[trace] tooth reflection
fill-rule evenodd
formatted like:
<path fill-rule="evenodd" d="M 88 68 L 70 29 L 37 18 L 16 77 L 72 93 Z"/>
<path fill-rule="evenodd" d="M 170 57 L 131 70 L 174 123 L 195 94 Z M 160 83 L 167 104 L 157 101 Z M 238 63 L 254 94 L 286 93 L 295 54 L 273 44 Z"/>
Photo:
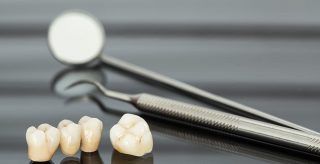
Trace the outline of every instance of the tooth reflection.
<path fill-rule="evenodd" d="M 75 157 L 67 157 L 63 159 L 60 163 L 61 164 L 80 164 L 80 162 L 79 158 Z"/>
<path fill-rule="evenodd" d="M 29 164 L 55 164 L 51 161 L 41 162 L 38 162 L 30 161 Z"/>
<path fill-rule="evenodd" d="M 111 164 L 153 164 L 153 155 L 154 154 L 150 153 L 144 156 L 140 157 L 128 155 L 120 153 L 115 150 L 114 150 L 112 155 Z"/>
<path fill-rule="evenodd" d="M 153 164 L 153 154 L 151 153 L 142 157 L 138 157 L 129 155 L 122 154 L 114 150 L 112 154 L 111 163 L 112 164 Z M 91 153 L 81 152 L 81 155 L 80 159 L 76 157 L 67 157 L 62 160 L 60 164 L 102 164 L 104 163 L 98 151 Z"/>
<path fill-rule="evenodd" d="M 98 151 L 91 153 L 87 153 L 82 151 L 81 154 L 81 160 L 80 158 L 81 164 L 103 164 L 103 162 Z"/>
<path fill-rule="evenodd" d="M 98 151 L 91 153 L 81 152 L 81 156 L 80 159 L 76 157 L 67 157 L 62 160 L 60 164 L 103 164 L 103 162 Z"/>

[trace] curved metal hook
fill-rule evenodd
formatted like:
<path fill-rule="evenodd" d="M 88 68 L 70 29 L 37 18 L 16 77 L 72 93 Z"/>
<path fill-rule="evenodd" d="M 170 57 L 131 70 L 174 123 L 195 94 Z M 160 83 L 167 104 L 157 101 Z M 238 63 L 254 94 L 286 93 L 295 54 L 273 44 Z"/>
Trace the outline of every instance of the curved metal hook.
<path fill-rule="evenodd" d="M 108 97 L 109 97 L 123 101 L 128 102 L 132 102 L 132 99 L 133 95 L 131 95 L 115 91 L 111 90 L 110 90 L 106 88 L 100 83 L 95 81 L 89 80 L 80 80 L 72 84 L 65 88 L 68 89 L 69 89 L 77 85 L 82 84 L 90 84 L 96 86 L 101 93 Z"/>

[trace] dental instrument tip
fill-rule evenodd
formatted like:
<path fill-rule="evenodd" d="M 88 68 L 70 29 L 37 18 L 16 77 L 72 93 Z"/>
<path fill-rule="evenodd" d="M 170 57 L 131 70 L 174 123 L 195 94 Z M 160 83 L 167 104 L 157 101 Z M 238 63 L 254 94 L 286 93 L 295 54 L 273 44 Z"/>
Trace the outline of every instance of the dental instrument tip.
<path fill-rule="evenodd" d="M 71 88 L 77 85 L 82 84 L 89 84 L 93 85 L 104 95 L 108 97 L 109 97 L 123 101 L 127 102 L 131 102 L 132 98 L 134 95 L 127 94 L 111 90 L 110 90 L 103 86 L 104 85 L 99 82 L 90 80 L 80 80 L 71 84 L 67 87 L 65 88 L 66 90 Z"/>
<path fill-rule="evenodd" d="M 104 88 L 101 83 L 95 81 L 89 80 L 81 80 L 77 81 L 69 85 L 64 89 L 67 90 L 78 85 L 83 84 L 90 84 L 95 86 L 99 89 L 103 90 Z"/>

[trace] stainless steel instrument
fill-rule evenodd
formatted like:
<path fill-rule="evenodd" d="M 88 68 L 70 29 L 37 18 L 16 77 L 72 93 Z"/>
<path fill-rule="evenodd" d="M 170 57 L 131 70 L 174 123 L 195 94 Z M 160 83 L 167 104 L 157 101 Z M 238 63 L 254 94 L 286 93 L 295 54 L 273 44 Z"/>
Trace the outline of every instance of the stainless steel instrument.
<path fill-rule="evenodd" d="M 87 83 L 95 85 L 105 96 L 131 103 L 137 107 L 141 111 L 152 115 L 156 115 L 173 119 L 195 125 L 213 129 L 219 130 L 257 140 L 291 148 L 313 154 L 320 155 L 320 136 L 284 127 L 247 118 L 203 107 L 193 105 L 145 93 L 133 95 L 118 92 L 107 89 L 100 83 L 93 81 L 85 80 L 81 80 L 69 86 L 69 88 L 79 84 Z"/>
<path fill-rule="evenodd" d="M 273 145 L 269 145 L 262 143 L 254 142 L 246 140 L 243 138 L 236 137 L 215 131 L 209 131 L 205 129 L 199 129 L 192 126 L 177 123 L 173 120 L 169 119 L 165 120 L 156 116 L 156 117 L 145 114 L 146 113 L 141 114 L 137 112 L 131 112 L 134 114 L 141 116 L 147 122 L 149 126 L 151 131 L 157 135 L 169 138 L 173 138 L 180 141 L 187 143 L 192 143 L 196 145 L 200 145 L 213 150 L 221 152 L 226 152 L 237 155 L 244 156 L 255 159 L 258 159 L 269 162 L 297 164 L 314 163 L 319 163 L 319 156 L 314 156 L 309 154 L 297 152 L 295 150 L 286 148 L 283 149 Z M 85 102 L 89 102 L 94 103 L 107 117 L 104 119 L 109 119 L 114 117 L 119 118 L 126 113 L 119 108 L 111 108 L 100 100 L 100 98 L 92 94 L 91 94 L 68 98 L 66 103 Z"/>
<path fill-rule="evenodd" d="M 179 81 L 152 71 L 148 70 L 116 58 L 109 56 L 105 57 L 101 57 L 101 60 L 106 64 L 116 68 L 147 79 L 169 86 L 179 90 L 206 100 L 212 102 L 218 107 L 229 110 L 234 111 L 238 111 L 255 116 L 274 123 L 302 131 L 319 135 L 320 133 L 302 126 L 296 124 L 278 117 L 272 115 L 253 108 L 236 102 L 220 96 L 214 94 L 203 90 L 186 83 Z"/>
<path fill-rule="evenodd" d="M 239 111 L 248 114 L 267 120 L 280 125 L 307 132 L 316 134 L 320 133 L 277 117 L 263 112 L 211 93 L 185 83 L 148 70 L 110 56 L 102 56 L 102 52 L 104 45 L 105 37 L 104 39 L 105 34 L 103 26 L 99 21 L 90 14 L 79 10 L 74 10 L 72 11 L 66 12 L 59 16 L 51 24 L 48 33 L 48 44 L 53 56 L 62 63 L 75 66 L 92 64 L 95 61 L 100 61 L 103 63 L 124 71 L 158 82 L 201 98 L 210 101 L 218 107 L 235 111 Z"/>

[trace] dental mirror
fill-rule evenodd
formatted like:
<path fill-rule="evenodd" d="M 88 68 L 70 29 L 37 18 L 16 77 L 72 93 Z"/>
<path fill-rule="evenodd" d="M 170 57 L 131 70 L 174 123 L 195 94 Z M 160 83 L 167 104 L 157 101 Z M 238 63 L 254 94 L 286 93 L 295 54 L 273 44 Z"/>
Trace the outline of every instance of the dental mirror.
<path fill-rule="evenodd" d="M 81 65 L 89 63 L 98 58 L 101 53 L 103 49 L 105 37 L 103 26 L 100 22 L 90 15 L 90 14 L 74 10 L 62 14 L 55 19 L 50 26 L 48 33 L 48 40 L 50 49 L 54 57 L 59 61 L 65 64 L 76 65 Z"/>
<path fill-rule="evenodd" d="M 102 63 L 128 73 L 141 77 L 150 81 L 162 84 L 183 92 L 192 96 L 202 101 L 210 103 L 210 105 L 233 112 L 240 113 L 252 116 L 252 118 L 258 118 L 261 120 L 266 121 L 294 129 L 295 129 L 309 133 L 319 135 L 319 133 L 315 131 L 302 126 L 253 108 L 214 94 L 191 85 L 157 73 L 132 64 L 110 56 L 102 56 L 102 52 L 105 40 L 105 32 L 102 23 L 90 14 L 79 10 L 73 10 L 64 13 L 57 17 L 50 25 L 48 33 L 48 44 L 53 56 L 62 63 L 75 66 L 92 64 L 96 61 L 100 61 Z"/>

